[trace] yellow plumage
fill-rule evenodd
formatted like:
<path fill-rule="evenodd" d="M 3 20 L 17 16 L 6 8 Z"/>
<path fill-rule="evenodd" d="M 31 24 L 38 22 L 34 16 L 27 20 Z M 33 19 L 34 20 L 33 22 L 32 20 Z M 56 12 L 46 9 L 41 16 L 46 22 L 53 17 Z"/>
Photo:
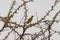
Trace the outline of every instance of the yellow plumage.
<path fill-rule="evenodd" d="M 32 16 L 28 19 L 27 24 L 32 22 L 33 18 L 33 16 Z"/>

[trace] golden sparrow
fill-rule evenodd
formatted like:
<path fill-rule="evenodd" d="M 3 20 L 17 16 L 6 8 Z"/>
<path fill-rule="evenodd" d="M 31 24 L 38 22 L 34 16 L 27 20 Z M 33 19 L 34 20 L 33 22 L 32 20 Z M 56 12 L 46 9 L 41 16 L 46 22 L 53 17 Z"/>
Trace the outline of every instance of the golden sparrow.
<path fill-rule="evenodd" d="M 32 22 L 33 18 L 33 15 L 28 19 L 27 24 Z"/>

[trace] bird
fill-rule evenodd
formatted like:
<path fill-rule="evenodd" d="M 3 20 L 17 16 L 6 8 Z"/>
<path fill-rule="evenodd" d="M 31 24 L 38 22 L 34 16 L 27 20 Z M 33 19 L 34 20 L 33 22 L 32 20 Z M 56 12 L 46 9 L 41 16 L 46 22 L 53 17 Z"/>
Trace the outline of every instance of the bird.
<path fill-rule="evenodd" d="M 34 16 L 33 15 L 27 20 L 27 24 L 32 22 Z"/>

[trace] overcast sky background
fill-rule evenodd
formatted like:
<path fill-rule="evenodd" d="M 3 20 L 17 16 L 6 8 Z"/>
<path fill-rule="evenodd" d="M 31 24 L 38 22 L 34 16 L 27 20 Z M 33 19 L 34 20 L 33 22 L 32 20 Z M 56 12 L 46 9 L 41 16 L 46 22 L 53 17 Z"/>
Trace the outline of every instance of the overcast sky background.
<path fill-rule="evenodd" d="M 27 3 L 26 8 L 27 6 L 28 12 L 27 11 L 28 16 L 27 18 L 28 18 L 32 15 L 34 15 L 34 17 L 32 23 L 36 22 L 37 21 L 36 16 L 36 12 L 38 16 L 38 20 L 42 18 L 46 13 L 47 11 L 51 9 L 51 7 L 54 3 L 55 0 L 34 0 L 34 2 L 31 2 Z M 0 0 L 0 16 L 4 17 L 7 16 L 8 13 L 11 6 L 11 4 L 13 0 Z M 15 17 L 11 18 L 12 23 L 13 22 L 17 22 L 18 24 L 24 15 L 24 8 L 23 10 L 24 6 L 20 8 L 21 9 L 17 11 L 19 12 L 13 16 Z M 47 18 L 45 19 L 52 20 L 53 17 L 56 13 L 56 11 L 57 13 L 60 8 L 60 2 L 53 8 L 55 9 L 51 12 L 50 12 L 49 16 L 45 17 Z M 38 28 L 31 28 L 27 30 L 26 33 L 29 33 L 39 32 L 40 29 Z M 59 28 L 60 24 L 60 23 L 54 23 L 53 27 L 52 28 L 52 29 L 60 32 L 60 26 Z M 12 10 L 13 13 L 17 7 L 23 3 L 21 0 L 17 0 L 16 3 L 16 4 Z M 8 28 L 10 30 L 5 31 L 0 34 L 0 40 L 2 40 L 4 37 L 4 35 L 8 35 L 6 34 L 12 30 Z M 60 34 L 59 36 L 56 32 L 51 38 L 53 38 L 53 40 L 60 40 Z M 14 40 L 14 37 L 12 37 L 15 36 L 13 31 L 10 35 L 10 38 L 9 36 L 7 40 Z M 0 22 L 0 31 L 1 29 L 2 28 L 4 23 L 1 21 Z M 19 29 L 20 28 L 16 29 L 19 33 L 23 31 L 19 31 L 22 30 L 21 28 Z M 57 15 L 59 16 L 55 19 L 59 19 L 60 17 L 60 15 Z M 29 0 L 25 0 L 27 1 Z M 22 21 L 23 23 L 23 20 Z M 35 32 L 33 32 L 33 31 L 34 31 Z M 11 36 L 11 35 L 12 35 L 12 36 Z"/>

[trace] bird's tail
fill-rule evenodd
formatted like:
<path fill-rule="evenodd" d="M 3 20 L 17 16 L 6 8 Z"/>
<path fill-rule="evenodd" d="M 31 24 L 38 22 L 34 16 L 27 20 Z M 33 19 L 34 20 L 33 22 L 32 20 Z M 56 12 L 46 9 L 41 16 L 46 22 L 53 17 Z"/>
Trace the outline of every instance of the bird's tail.
<path fill-rule="evenodd" d="M 27 25 L 29 22 L 30 21 L 27 21 Z"/>

